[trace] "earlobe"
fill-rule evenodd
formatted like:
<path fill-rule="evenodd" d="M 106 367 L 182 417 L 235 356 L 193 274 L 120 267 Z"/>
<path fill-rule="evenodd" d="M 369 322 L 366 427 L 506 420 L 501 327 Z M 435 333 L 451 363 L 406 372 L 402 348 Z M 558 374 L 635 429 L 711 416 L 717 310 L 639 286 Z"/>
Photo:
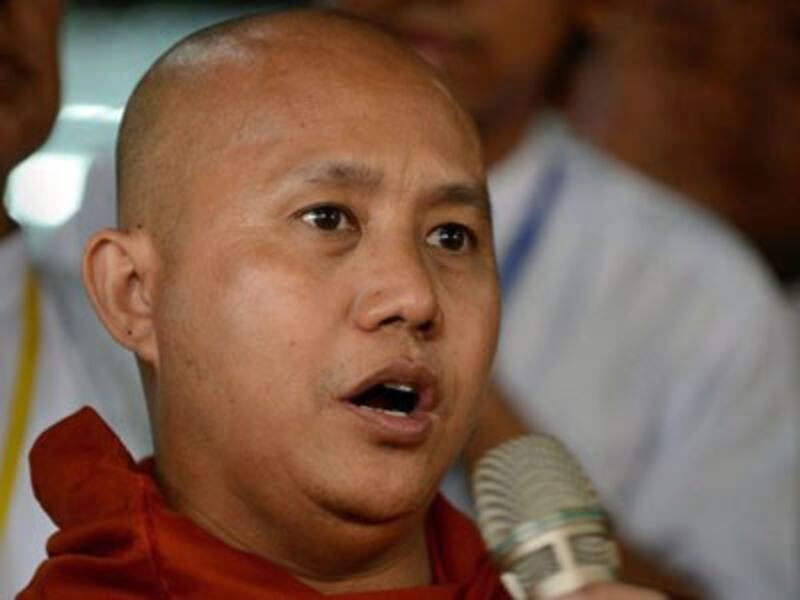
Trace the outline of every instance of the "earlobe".
<path fill-rule="evenodd" d="M 112 229 L 106 229 L 96 233 L 87 244 L 83 260 L 83 280 L 98 317 L 114 339 L 153 367 L 157 367 L 158 355 L 153 319 L 153 304 L 157 256 L 149 239 L 143 236 Z"/>

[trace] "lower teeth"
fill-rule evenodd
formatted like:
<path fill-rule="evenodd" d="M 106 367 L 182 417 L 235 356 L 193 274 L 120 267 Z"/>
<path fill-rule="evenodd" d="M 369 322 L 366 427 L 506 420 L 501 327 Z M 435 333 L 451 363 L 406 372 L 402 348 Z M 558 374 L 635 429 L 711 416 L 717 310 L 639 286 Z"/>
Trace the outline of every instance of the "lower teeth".
<path fill-rule="evenodd" d="M 380 412 L 391 416 L 408 417 L 410 414 L 400 411 L 373 407 L 366 405 L 360 407 L 370 410 Z"/>

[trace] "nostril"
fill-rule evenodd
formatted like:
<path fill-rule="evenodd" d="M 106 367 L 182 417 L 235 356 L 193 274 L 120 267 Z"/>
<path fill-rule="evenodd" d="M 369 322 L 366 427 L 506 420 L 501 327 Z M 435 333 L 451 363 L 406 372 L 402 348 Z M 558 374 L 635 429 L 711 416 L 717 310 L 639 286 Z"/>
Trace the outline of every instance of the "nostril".
<path fill-rule="evenodd" d="M 430 333 L 434 330 L 435 326 L 434 320 L 430 319 L 412 325 L 414 330 L 422 334 L 426 335 Z M 402 325 L 410 323 L 407 319 L 400 315 L 396 315 L 385 319 L 380 322 L 380 327 L 387 327 L 396 324 Z"/>
<path fill-rule="evenodd" d="M 425 334 L 432 332 L 434 328 L 434 324 L 433 320 L 428 320 L 421 323 L 417 326 L 418 331 Z"/>
<path fill-rule="evenodd" d="M 417 332 L 429 335 L 434 331 L 440 309 L 434 287 L 429 280 L 420 278 L 409 279 L 403 272 L 394 271 L 388 275 L 384 274 L 367 283 L 365 287 L 357 291 L 350 309 L 354 322 L 362 329 L 369 331 L 381 328 L 401 326 Z M 391 280 L 385 280 L 391 274 Z"/>
<path fill-rule="evenodd" d="M 384 319 L 380 322 L 380 326 L 388 326 L 392 325 L 396 323 L 402 323 L 406 320 L 402 316 L 398 315 L 394 315 Z"/>

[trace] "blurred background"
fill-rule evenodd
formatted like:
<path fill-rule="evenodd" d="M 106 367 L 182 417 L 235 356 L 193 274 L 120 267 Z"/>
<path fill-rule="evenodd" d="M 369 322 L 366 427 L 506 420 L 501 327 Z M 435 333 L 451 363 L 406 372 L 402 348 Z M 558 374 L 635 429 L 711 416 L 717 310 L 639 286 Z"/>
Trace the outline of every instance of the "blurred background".
<path fill-rule="evenodd" d="M 299 2 L 161 0 L 73 0 L 68 3 L 62 30 L 62 107 L 55 127 L 47 143 L 35 154 L 19 165 L 10 178 L 6 199 L 10 214 L 36 236 L 65 223 L 80 207 L 89 168 L 93 157 L 111 152 L 125 102 L 139 78 L 159 55 L 188 33 L 221 20 L 254 12 L 303 5 Z"/>
<path fill-rule="evenodd" d="M 710 207 L 735 224 L 763 253 L 779 277 L 792 288 L 800 272 L 800 36 L 800 10 L 794 0 L 713 0 L 699 4 L 682 0 L 613 1 L 577 3 L 602 6 L 602 11 L 589 9 L 573 36 L 566 65 L 552 71 L 562 97 L 550 99 L 570 114 L 572 125 L 585 137 L 621 160 Z M 27 227 L 50 229 L 67 221 L 79 206 L 91 157 L 112 147 L 123 104 L 140 76 L 155 57 L 188 32 L 225 18 L 262 10 L 306 5 L 310 2 L 152 0 L 75 0 L 68 3 L 62 38 L 63 106 L 56 127 L 46 146 L 14 171 L 5 198 L 11 215 Z M 384 14 L 392 1 L 342 3 L 346 8 Z"/>
<path fill-rule="evenodd" d="M 487 414 L 478 433 L 490 439 L 510 421 L 563 438 L 584 463 L 630 547 L 644 558 L 642 582 L 680 591 L 683 578 L 708 594 L 676 593 L 674 597 L 797 598 L 800 385 L 800 0 L 324 0 L 369 19 L 398 35 L 442 72 L 478 124 L 490 176 L 497 250 L 504 290 L 504 329 L 496 367 L 493 407 L 508 406 L 511 414 Z M 93 174 L 102 207 L 90 225 L 106 225 L 112 217 L 113 170 L 109 162 L 125 100 L 152 60 L 189 32 L 230 17 L 312 2 L 76 0 L 68 2 L 61 36 L 62 98 L 57 124 L 45 145 L 13 170 L 4 196 L 10 215 L 23 226 L 32 247 L 68 229 L 91 205 Z M 104 365 L 114 353 L 92 338 L 82 351 L 91 380 L 108 373 L 106 413 L 137 404 L 125 401 L 119 372 Z M 42 271 L 77 276 L 85 230 L 72 246 L 54 245 Z M 67 340 L 72 354 L 79 333 L 99 328 L 91 314 L 78 325 L 71 308 L 61 320 L 76 332 Z M 42 402 L 49 423 L 66 412 Z M 115 424 L 131 424 L 137 420 L 119 410 Z M 31 537 L 26 523 L 9 540 Z M 127 355 L 130 387 L 139 388 Z M 53 286 L 52 298 L 61 303 L 67 295 Z M 0 582 L 4 560 L 22 553 L 0 553 Z M 81 289 L 75 302 L 90 313 Z M 72 262 L 57 260 L 70 250 Z"/>

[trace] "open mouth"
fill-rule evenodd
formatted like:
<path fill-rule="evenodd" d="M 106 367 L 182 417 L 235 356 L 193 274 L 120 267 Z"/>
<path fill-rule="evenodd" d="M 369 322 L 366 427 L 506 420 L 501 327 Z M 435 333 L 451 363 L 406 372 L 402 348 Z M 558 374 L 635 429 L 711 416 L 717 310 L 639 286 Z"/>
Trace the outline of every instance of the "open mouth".
<path fill-rule="evenodd" d="M 400 417 L 407 417 L 415 411 L 420 402 L 420 394 L 414 386 L 402 383 L 388 382 L 371 386 L 363 392 L 350 399 L 351 403 L 359 408 L 377 411 L 390 415 Z"/>
<path fill-rule="evenodd" d="M 402 360 L 393 362 L 374 372 L 342 397 L 344 405 L 359 418 L 371 438 L 389 446 L 415 447 L 424 442 L 431 434 L 438 420 L 437 409 L 439 402 L 437 378 L 434 372 L 425 366 Z"/>

